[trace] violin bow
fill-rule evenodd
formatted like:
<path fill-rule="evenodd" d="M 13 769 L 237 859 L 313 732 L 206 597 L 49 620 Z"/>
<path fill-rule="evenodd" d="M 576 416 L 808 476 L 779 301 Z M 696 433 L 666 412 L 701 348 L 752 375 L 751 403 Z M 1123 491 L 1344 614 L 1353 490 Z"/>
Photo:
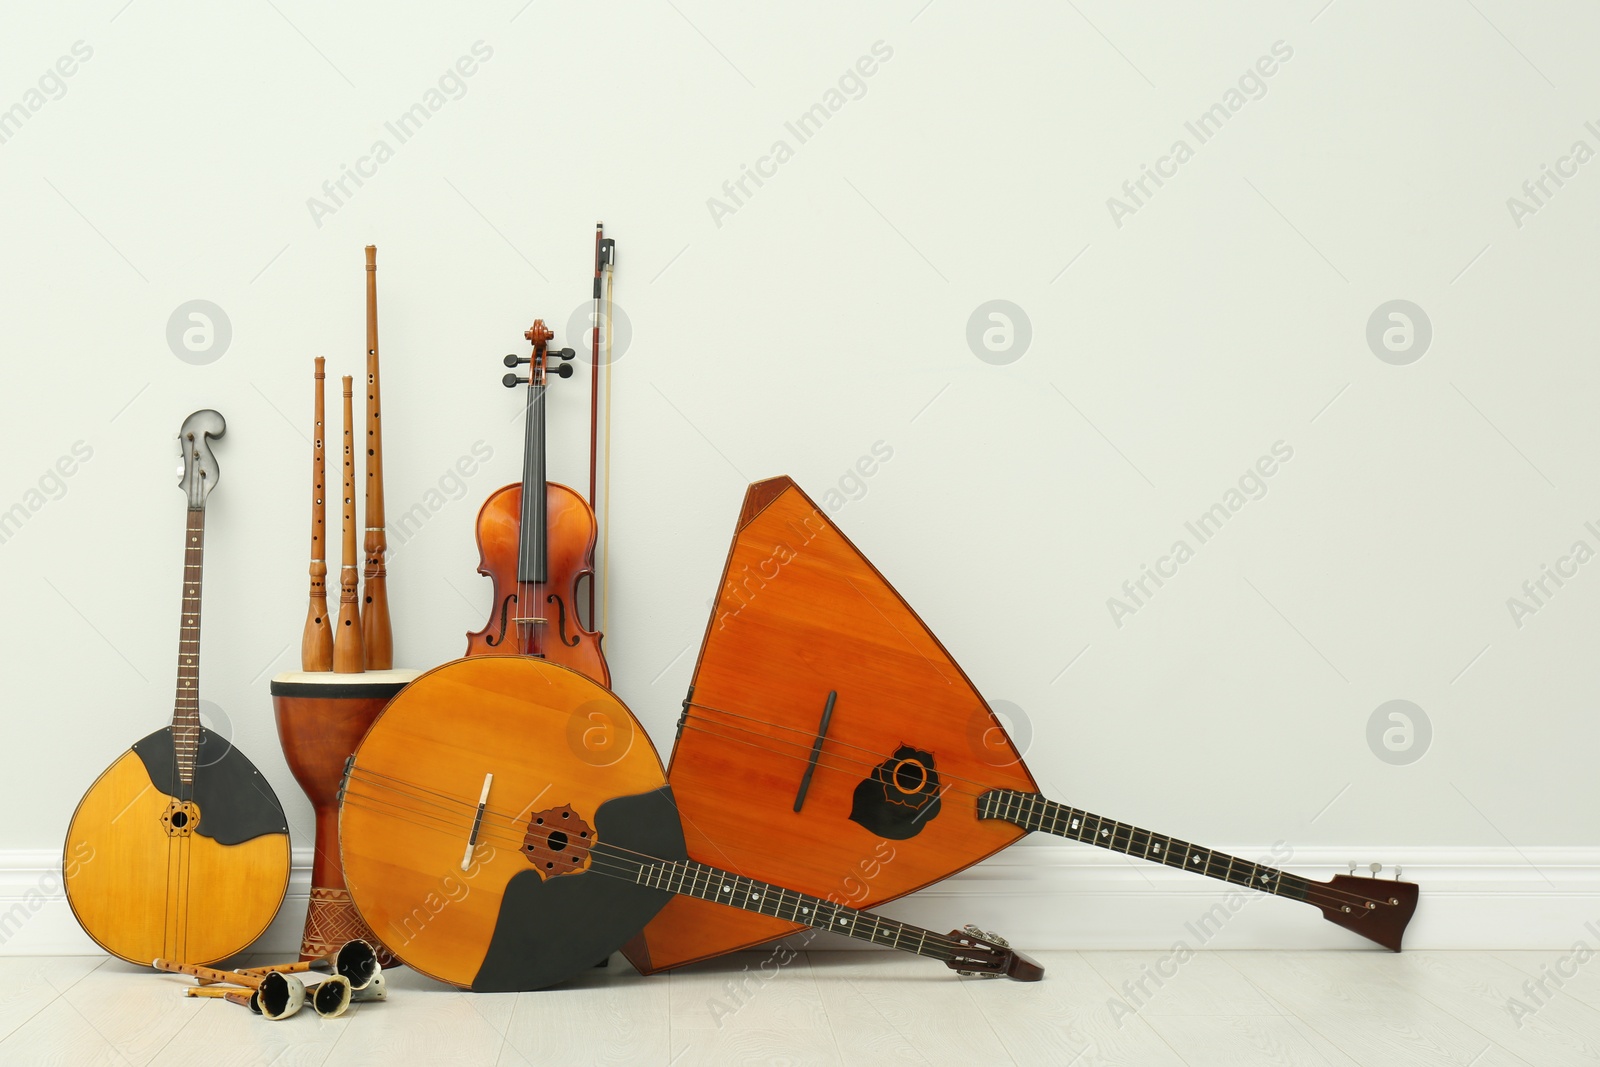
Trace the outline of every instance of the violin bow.
<path fill-rule="evenodd" d="M 615 241 L 604 236 L 603 222 L 597 222 L 595 240 L 591 350 L 591 383 L 589 497 L 590 509 L 599 515 L 599 442 L 602 321 L 604 325 L 606 361 L 609 365 L 612 338 L 610 326 L 611 290 L 615 260 Z M 605 375 L 605 496 L 606 502 L 599 569 L 608 568 L 610 463 L 611 372 L 608 364 Z M 604 628 L 596 625 L 596 586 L 599 575 L 591 575 L 588 590 L 588 617 L 590 628 Z"/>

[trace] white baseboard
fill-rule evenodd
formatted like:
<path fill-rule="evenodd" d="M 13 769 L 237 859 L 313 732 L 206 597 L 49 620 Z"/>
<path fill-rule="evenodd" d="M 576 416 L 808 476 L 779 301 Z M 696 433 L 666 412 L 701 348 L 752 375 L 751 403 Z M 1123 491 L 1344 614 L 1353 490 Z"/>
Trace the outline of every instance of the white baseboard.
<path fill-rule="evenodd" d="M 1033 836 L 985 863 L 883 909 L 897 918 L 943 930 L 970 922 L 995 931 L 1023 949 L 1168 949 L 1181 939 L 1191 948 L 1242 949 L 1361 948 L 1369 943 L 1325 921 L 1308 905 L 1231 889 L 1221 883 L 1097 849 Z M 1386 862 L 1398 864 L 1405 879 L 1421 885 L 1421 900 L 1405 940 L 1411 949 L 1565 949 L 1581 938 L 1600 946 L 1600 848 L 1402 847 L 1381 849 Z M 53 850 L 0 850 L 0 955 L 97 955 L 100 950 L 81 932 L 66 903 L 60 880 L 60 854 Z M 310 849 L 296 849 L 287 899 L 276 921 L 256 946 L 259 951 L 295 953 L 308 899 Z M 1318 880 L 1348 870 L 1348 859 L 1370 853 L 1370 848 L 1299 848 L 1286 869 Z M 1198 921 L 1232 893 L 1245 900 L 1221 926 Z M 855 942 L 828 937 L 827 948 L 854 947 Z M 1254 859 L 1260 848 L 1224 849 Z"/>

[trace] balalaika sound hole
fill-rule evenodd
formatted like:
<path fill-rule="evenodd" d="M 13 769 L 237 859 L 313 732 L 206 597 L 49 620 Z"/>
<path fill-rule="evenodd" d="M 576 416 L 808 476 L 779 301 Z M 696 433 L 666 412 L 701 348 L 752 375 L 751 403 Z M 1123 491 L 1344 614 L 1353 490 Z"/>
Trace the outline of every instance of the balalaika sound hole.
<path fill-rule="evenodd" d="M 546 878 L 582 870 L 588 868 L 594 836 L 594 830 L 569 805 L 534 813 L 530 818 L 524 840 L 523 856 Z"/>
<path fill-rule="evenodd" d="M 871 832 L 888 839 L 903 840 L 913 837 L 938 815 L 941 807 L 940 779 L 933 754 L 907 745 L 900 745 L 890 758 L 879 764 L 854 789 L 850 818 Z"/>

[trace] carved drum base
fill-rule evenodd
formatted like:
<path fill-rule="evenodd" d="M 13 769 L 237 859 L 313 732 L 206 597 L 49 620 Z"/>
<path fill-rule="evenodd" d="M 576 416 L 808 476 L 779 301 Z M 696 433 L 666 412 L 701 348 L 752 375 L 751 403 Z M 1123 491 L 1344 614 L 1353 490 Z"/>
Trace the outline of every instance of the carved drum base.
<path fill-rule="evenodd" d="M 312 886 L 310 890 L 310 899 L 299 958 L 306 960 L 323 958 L 336 951 L 351 939 L 363 939 L 373 946 L 381 965 L 386 968 L 395 966 L 396 962 L 361 918 L 347 890 Z"/>

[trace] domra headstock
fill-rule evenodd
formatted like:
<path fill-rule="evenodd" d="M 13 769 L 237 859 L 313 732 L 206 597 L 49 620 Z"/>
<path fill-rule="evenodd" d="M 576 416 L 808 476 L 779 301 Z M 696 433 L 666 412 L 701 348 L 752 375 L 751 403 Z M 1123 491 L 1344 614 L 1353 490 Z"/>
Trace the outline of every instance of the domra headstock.
<path fill-rule="evenodd" d="M 955 944 L 954 957 L 946 962 L 947 966 L 964 976 L 988 978 L 1006 977 L 1013 980 L 1026 982 L 1039 981 L 1044 973 L 1043 966 L 1010 947 L 1005 939 L 967 923 L 961 930 L 952 931 L 948 936 Z"/>

